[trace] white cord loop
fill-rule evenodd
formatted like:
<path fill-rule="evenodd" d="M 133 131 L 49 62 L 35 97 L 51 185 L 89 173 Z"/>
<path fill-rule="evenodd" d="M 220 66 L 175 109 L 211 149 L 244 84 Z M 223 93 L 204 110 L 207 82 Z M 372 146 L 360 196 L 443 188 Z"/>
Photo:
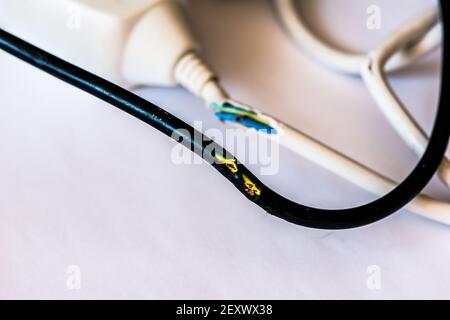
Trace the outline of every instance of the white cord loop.
<path fill-rule="evenodd" d="M 274 4 L 275 8 L 284 28 L 297 46 L 304 50 L 313 58 L 318 60 L 325 65 L 340 72 L 355 75 L 360 74 L 361 66 L 367 61 L 367 55 L 362 53 L 350 53 L 339 50 L 319 40 L 308 28 L 297 11 L 294 0 L 274 0 Z M 431 37 L 427 37 L 425 34 L 423 39 L 417 43 L 417 39 L 410 39 L 412 46 L 405 46 L 407 52 L 400 51 L 396 53 L 387 66 L 387 71 L 392 71 L 408 65 L 415 60 L 436 48 L 440 43 L 440 37 L 436 37 L 435 34 Z M 436 29 L 429 32 L 434 33 Z"/>
<path fill-rule="evenodd" d="M 438 13 L 434 10 L 414 21 L 414 23 L 403 28 L 396 33 L 381 47 L 371 52 L 362 69 L 362 75 L 367 87 L 386 118 L 412 150 L 419 156 L 423 155 L 428 143 L 428 138 L 424 131 L 408 111 L 402 102 L 395 93 L 387 80 L 384 72 L 384 68 L 393 54 L 405 47 L 408 43 L 407 39 L 410 39 L 422 35 L 425 27 L 427 29 L 435 30 L 438 20 Z M 442 181 L 450 188 L 450 161 L 445 157 L 439 169 L 438 174 Z"/>
<path fill-rule="evenodd" d="M 442 36 L 442 28 L 439 22 L 439 15 L 437 9 L 430 10 L 394 32 L 388 40 L 376 50 L 372 51 L 368 55 L 347 53 L 337 50 L 317 39 L 308 29 L 296 12 L 293 0 L 274 0 L 276 8 L 285 28 L 297 45 L 326 65 L 343 73 L 362 75 L 369 90 L 380 109 L 402 138 L 418 155 L 422 155 L 428 143 L 428 138 L 422 129 L 406 109 L 387 81 L 384 69 L 390 71 L 394 69 L 406 66 L 415 60 L 439 47 Z M 361 187 L 378 195 L 382 195 L 394 188 L 396 184 L 392 181 L 330 148 L 306 137 L 293 129 L 290 130 L 291 143 L 302 149 L 297 151 L 305 157 L 340 176 Z M 446 224 L 450 224 L 450 204 L 420 194 L 407 208 L 415 213 Z M 450 188 L 450 162 L 444 158 L 438 173 L 442 181 Z"/>

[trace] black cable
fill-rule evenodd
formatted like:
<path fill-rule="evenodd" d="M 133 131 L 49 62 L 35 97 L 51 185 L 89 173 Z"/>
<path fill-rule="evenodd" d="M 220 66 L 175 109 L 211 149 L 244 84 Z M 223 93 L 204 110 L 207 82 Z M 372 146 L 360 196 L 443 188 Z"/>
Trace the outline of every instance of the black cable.
<path fill-rule="evenodd" d="M 434 128 L 426 151 L 419 163 L 410 175 L 395 189 L 385 196 L 369 204 L 355 208 L 338 210 L 326 210 L 313 208 L 295 203 L 281 196 L 266 186 L 232 156 L 215 143 L 184 122 L 157 106 L 118 86 L 58 58 L 0 29 L 0 48 L 48 73 L 89 93 L 115 106 L 154 127 L 168 136 L 173 138 L 184 144 L 207 161 L 236 187 L 244 195 L 269 213 L 293 223 L 308 227 L 327 229 L 342 229 L 358 227 L 369 224 L 384 218 L 400 209 L 417 196 L 429 182 L 439 166 L 444 155 L 449 141 L 450 129 L 449 81 L 448 65 L 449 59 L 444 55 L 440 101 Z M 448 1 L 440 0 L 445 30 L 447 25 L 450 6 Z M 448 32 L 444 31 L 444 53 L 448 51 Z M 222 155 L 222 150 L 227 156 L 227 163 L 217 161 L 218 155 Z M 194 139 L 194 137 L 201 137 L 201 141 Z"/>

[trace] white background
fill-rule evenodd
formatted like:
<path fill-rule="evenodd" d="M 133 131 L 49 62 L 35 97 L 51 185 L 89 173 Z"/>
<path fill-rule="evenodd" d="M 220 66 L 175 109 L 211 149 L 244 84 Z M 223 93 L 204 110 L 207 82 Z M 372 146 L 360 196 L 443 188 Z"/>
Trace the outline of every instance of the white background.
<path fill-rule="evenodd" d="M 175 166 L 169 157 L 174 143 L 160 133 L 128 115 L 5 54 L 0 54 L 0 298 L 165 298 L 271 299 L 362 298 L 450 298 L 450 229 L 404 211 L 374 225 L 354 230 L 333 232 L 308 229 L 290 224 L 268 215 L 247 200 L 208 165 Z M 370 166 L 398 180 L 404 178 L 417 162 L 417 158 L 387 124 L 359 78 L 337 74 L 316 63 L 293 46 L 276 21 L 269 0 L 196 0 L 189 3 L 189 14 L 208 60 L 218 72 L 234 97 L 278 117 Z M 347 49 L 366 50 L 375 46 L 392 29 L 436 2 L 432 0 L 338 0 L 306 0 L 301 7 L 308 20 L 322 36 Z M 374 197 L 291 153 L 282 149 L 279 175 L 260 178 L 288 198 L 307 204 L 327 208 L 340 208 L 369 202 Z M 395 88 L 408 107 L 428 131 L 432 125 L 438 99 L 440 55 L 436 53 L 413 66 L 390 77 Z M 203 118 L 205 127 L 226 128 L 217 122 L 202 102 L 181 89 L 143 88 L 137 92 L 190 123 Z M 372 3 L 382 8 L 382 30 L 367 31 L 365 10 Z M 81 290 L 69 290 L 66 284 L 70 264 L 81 267 Z M 381 271 L 381 290 L 368 290 L 367 267 L 378 265 Z M 435 178 L 427 192 L 442 199 L 450 200 L 448 193 Z"/>

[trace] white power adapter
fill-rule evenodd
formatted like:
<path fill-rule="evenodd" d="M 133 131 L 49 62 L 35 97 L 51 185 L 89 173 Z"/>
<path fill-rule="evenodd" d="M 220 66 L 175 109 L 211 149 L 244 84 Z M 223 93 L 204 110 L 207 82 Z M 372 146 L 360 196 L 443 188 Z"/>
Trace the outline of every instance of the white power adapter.
<path fill-rule="evenodd" d="M 169 86 L 180 84 L 195 94 L 205 99 L 208 103 L 225 101 L 227 97 L 217 80 L 215 73 L 204 63 L 199 54 L 199 48 L 190 30 L 189 25 L 184 15 L 182 4 L 176 0 L 1 0 L 0 5 L 0 23 L 2 27 L 32 43 L 76 65 L 117 83 L 131 85 Z"/>

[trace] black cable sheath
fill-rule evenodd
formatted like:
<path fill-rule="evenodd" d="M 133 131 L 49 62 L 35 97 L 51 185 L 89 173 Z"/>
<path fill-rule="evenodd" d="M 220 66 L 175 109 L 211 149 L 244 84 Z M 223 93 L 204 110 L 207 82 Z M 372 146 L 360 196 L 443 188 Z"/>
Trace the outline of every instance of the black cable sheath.
<path fill-rule="evenodd" d="M 442 160 L 448 145 L 450 132 L 449 77 L 449 60 L 444 54 L 440 102 L 434 127 L 427 149 L 419 163 L 410 175 L 396 188 L 388 194 L 373 202 L 359 207 L 339 210 L 327 210 L 308 207 L 288 200 L 267 187 L 235 158 L 231 156 L 237 165 L 232 171 L 229 166 L 216 162 L 216 153 L 208 150 L 223 150 L 221 147 L 181 120 L 148 101 L 116 85 L 56 57 L 0 29 L 0 48 L 40 69 L 109 103 L 154 127 L 168 136 L 177 139 L 181 137 L 184 144 L 207 161 L 226 178 L 242 193 L 250 200 L 271 214 L 296 224 L 312 228 L 331 229 L 345 229 L 363 226 L 380 220 L 399 210 L 414 198 L 423 190 L 437 170 Z M 450 42 L 446 28 L 449 19 L 450 1 L 440 0 L 444 29 L 444 53 L 448 52 L 448 46 Z M 193 137 L 202 137 L 202 143 Z"/>

